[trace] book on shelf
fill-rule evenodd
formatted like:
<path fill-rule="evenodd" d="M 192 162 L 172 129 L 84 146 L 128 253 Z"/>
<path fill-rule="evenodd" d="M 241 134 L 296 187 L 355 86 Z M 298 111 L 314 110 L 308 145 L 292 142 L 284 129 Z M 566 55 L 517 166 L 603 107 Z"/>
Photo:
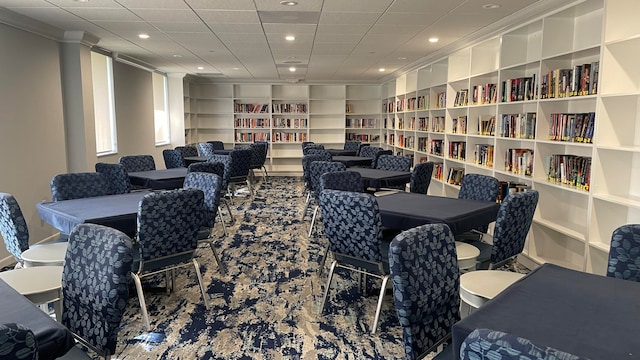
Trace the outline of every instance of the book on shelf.
<path fill-rule="evenodd" d="M 268 104 L 258 104 L 238 103 L 234 103 L 234 112 L 237 113 L 268 113 L 269 109 L 269 108 Z"/>
<path fill-rule="evenodd" d="M 278 132 L 274 131 L 273 134 L 273 142 L 302 142 L 307 141 L 307 134 L 302 132 Z"/>
<path fill-rule="evenodd" d="M 449 144 L 449 150 L 448 154 L 449 158 L 459 160 L 465 160 L 465 158 L 466 142 L 462 141 L 450 141 Z"/>
<path fill-rule="evenodd" d="M 429 117 L 419 117 L 418 120 L 418 130 L 421 131 L 428 131 L 429 129 Z"/>
<path fill-rule="evenodd" d="M 489 144 L 475 144 L 474 163 L 480 165 L 487 167 L 493 167 L 494 157 L 494 146 Z"/>
<path fill-rule="evenodd" d="M 490 136 L 494 136 L 495 132 L 495 115 L 480 115 L 478 121 L 478 134 L 483 135 Z"/>
<path fill-rule="evenodd" d="M 427 152 L 427 145 L 429 141 L 430 140 L 426 137 L 418 137 L 418 139 L 417 143 L 418 147 L 417 150 L 423 152 Z"/>
<path fill-rule="evenodd" d="M 446 106 L 446 92 L 437 92 L 436 95 L 436 103 L 435 108 L 445 108 Z"/>
<path fill-rule="evenodd" d="M 431 123 L 431 127 L 430 131 L 433 132 L 438 132 L 443 133 L 445 130 L 445 117 L 443 116 L 437 116 L 432 118 Z"/>
<path fill-rule="evenodd" d="M 453 105 L 454 107 L 467 106 L 468 104 L 468 89 L 463 89 L 458 91 L 457 90 L 455 100 Z"/>
<path fill-rule="evenodd" d="M 423 96 L 418 96 L 417 101 L 417 109 L 428 109 L 429 107 L 429 97 L 427 96 L 421 95 Z"/>
<path fill-rule="evenodd" d="M 536 91 L 537 89 L 536 79 L 536 75 L 532 73 L 532 76 L 528 77 L 515 78 L 502 81 L 501 102 L 511 102 L 533 100 L 537 97 Z"/>
<path fill-rule="evenodd" d="M 541 99 L 559 98 L 573 96 L 583 96 L 597 94 L 597 81 L 599 69 L 599 61 L 595 61 L 590 63 L 579 64 L 567 69 L 556 69 L 550 70 L 541 75 L 540 94 Z"/>
<path fill-rule="evenodd" d="M 467 132 L 467 117 L 466 115 L 462 115 L 452 119 L 452 133 L 459 134 L 466 134 Z"/>
<path fill-rule="evenodd" d="M 443 169 L 444 167 L 442 162 L 434 162 L 434 166 L 432 174 L 432 178 L 442 181 L 443 179 Z"/>
<path fill-rule="evenodd" d="M 479 105 L 495 103 L 497 102 L 497 92 L 498 94 L 497 84 L 489 83 L 486 84 L 474 85 L 472 89 L 472 105 Z"/>
<path fill-rule="evenodd" d="M 377 142 L 381 139 L 379 134 L 365 134 L 347 133 L 345 136 L 345 140 L 348 141 L 372 142 Z"/>
<path fill-rule="evenodd" d="M 502 114 L 501 119 L 500 136 L 508 138 L 535 139 L 536 120 L 537 114 L 534 112 L 527 112 L 529 113 L 513 114 Z"/>
<path fill-rule="evenodd" d="M 595 119 L 595 112 L 591 112 L 587 113 L 554 113 L 550 116 L 549 139 L 553 141 L 572 142 L 592 143 L 593 134 Z"/>
<path fill-rule="evenodd" d="M 505 156 L 505 171 L 520 175 L 528 176 L 532 176 L 533 171 L 533 167 L 534 153 L 532 149 L 520 148 L 511 148 L 507 150 Z"/>
<path fill-rule="evenodd" d="M 268 128 L 270 122 L 268 118 L 236 118 L 234 121 L 234 128 Z"/>
<path fill-rule="evenodd" d="M 407 149 L 414 149 L 415 143 L 415 138 L 412 136 L 407 136 L 403 139 L 402 143 L 402 147 L 403 147 Z"/>
<path fill-rule="evenodd" d="M 235 141 L 236 142 L 245 142 L 266 141 L 270 141 L 270 134 L 268 133 L 258 133 L 240 132 L 236 132 Z"/>
<path fill-rule="evenodd" d="M 499 181 L 499 187 L 497 199 L 497 203 L 502 203 L 507 196 L 519 192 L 524 192 L 532 188 L 525 183 L 510 181 Z"/>
<path fill-rule="evenodd" d="M 565 154 L 553 154 L 547 158 L 547 179 L 551 182 L 558 183 L 576 188 L 580 190 L 589 191 L 590 183 L 591 157 L 587 157 Z"/>
<path fill-rule="evenodd" d="M 353 111 L 353 104 L 349 103 L 346 103 L 345 106 L 345 113 L 352 113 Z"/>
<path fill-rule="evenodd" d="M 430 143 L 430 154 L 439 156 L 443 156 L 443 144 L 444 140 L 438 139 L 432 139 Z"/>
<path fill-rule="evenodd" d="M 464 168 L 450 168 L 449 171 L 448 175 L 447 180 L 448 183 L 454 185 L 461 185 L 463 177 L 465 172 Z"/>
<path fill-rule="evenodd" d="M 272 113 L 294 113 L 307 114 L 307 103 L 273 103 L 272 108 Z"/>
<path fill-rule="evenodd" d="M 376 119 L 366 119 L 350 118 L 346 118 L 345 123 L 345 127 L 348 128 L 368 128 L 372 129 L 376 127 Z"/>

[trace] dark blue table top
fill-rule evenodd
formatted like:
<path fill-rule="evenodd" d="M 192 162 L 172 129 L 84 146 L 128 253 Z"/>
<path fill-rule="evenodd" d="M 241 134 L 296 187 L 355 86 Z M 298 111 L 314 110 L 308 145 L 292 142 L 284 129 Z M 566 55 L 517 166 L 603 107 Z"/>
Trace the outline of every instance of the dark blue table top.
<path fill-rule="evenodd" d="M 127 173 L 132 184 L 155 190 L 169 190 L 182 187 L 185 178 L 187 174 L 187 168 L 174 168 L 170 169 L 166 169 L 137 172 L 133 172 Z"/>
<path fill-rule="evenodd" d="M 359 166 L 365 166 L 370 167 L 372 162 L 373 158 L 368 157 L 350 156 L 333 156 L 332 161 L 344 163 L 346 167 Z"/>
<path fill-rule="evenodd" d="M 397 171 L 393 171 L 369 168 L 351 167 L 347 170 L 357 172 L 361 175 L 365 188 L 369 187 L 372 188 L 379 189 L 383 187 L 390 186 L 402 185 L 410 182 L 411 172 Z"/>
<path fill-rule="evenodd" d="M 533 271 L 454 325 L 452 335 L 454 353 L 458 360 L 460 346 L 465 337 L 476 328 L 487 328 L 501 331 L 528 339 L 538 345 L 551 347 L 586 358 L 595 359 L 640 359 L 640 341 L 638 341 L 638 330 L 640 326 L 640 283 L 601 276 L 568 269 L 551 264 L 544 264 Z"/>
<path fill-rule="evenodd" d="M 332 149 L 324 149 L 327 151 L 333 156 L 355 156 L 357 152 L 356 150 L 333 149 Z"/>
<path fill-rule="evenodd" d="M 0 323 L 19 323 L 32 330 L 35 336 L 37 342 L 39 359 L 43 360 L 54 359 L 63 355 L 71 349 L 75 344 L 73 334 L 65 327 L 53 319 L 44 312 L 36 307 L 33 303 L 13 289 L 2 280 L 0 280 Z"/>

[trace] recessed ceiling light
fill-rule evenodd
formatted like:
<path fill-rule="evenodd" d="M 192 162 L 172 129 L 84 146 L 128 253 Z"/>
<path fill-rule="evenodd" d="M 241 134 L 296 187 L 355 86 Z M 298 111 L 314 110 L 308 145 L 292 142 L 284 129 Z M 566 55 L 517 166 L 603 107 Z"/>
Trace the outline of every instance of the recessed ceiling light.
<path fill-rule="evenodd" d="M 284 38 L 288 41 L 293 41 L 295 40 L 295 36 L 291 35 L 288 35 Z"/>
<path fill-rule="evenodd" d="M 148 34 L 142 33 L 137 36 L 141 39 L 148 39 L 150 36 Z"/>
<path fill-rule="evenodd" d="M 401 60 L 405 60 L 408 58 L 404 57 L 399 57 L 396 59 Z"/>
<path fill-rule="evenodd" d="M 294 67 L 290 67 L 289 70 L 291 72 L 295 72 L 296 70 L 296 68 Z"/>
<path fill-rule="evenodd" d="M 428 41 L 431 43 L 436 43 L 440 40 L 438 38 L 432 37 L 433 38 L 429 38 Z"/>
<path fill-rule="evenodd" d="M 285 58 L 290 59 L 295 59 L 298 57 L 294 56 L 288 56 Z"/>
<path fill-rule="evenodd" d="M 73 1 L 85 3 L 83 2 L 89 2 L 89 0 L 75 0 Z"/>
<path fill-rule="evenodd" d="M 294 6 L 298 4 L 298 2 L 294 1 L 280 1 L 280 4 L 284 6 Z"/>
<path fill-rule="evenodd" d="M 199 70 L 204 70 L 204 67 L 200 66 L 196 68 Z"/>
<path fill-rule="evenodd" d="M 182 55 L 178 54 L 171 55 L 175 58 L 182 58 Z"/>
<path fill-rule="evenodd" d="M 384 72 L 387 70 L 384 68 L 379 68 L 378 72 L 379 71 L 380 72 Z"/>
<path fill-rule="evenodd" d="M 233 70 L 238 71 L 236 70 L 241 70 L 237 67 L 234 67 Z"/>
<path fill-rule="evenodd" d="M 302 61 L 296 60 L 289 60 L 287 61 L 282 62 L 285 64 L 298 64 L 302 63 Z"/>
<path fill-rule="evenodd" d="M 502 6 L 498 4 L 494 4 L 488 3 L 490 4 L 486 4 L 481 7 L 484 9 L 494 9 L 499 8 Z"/>

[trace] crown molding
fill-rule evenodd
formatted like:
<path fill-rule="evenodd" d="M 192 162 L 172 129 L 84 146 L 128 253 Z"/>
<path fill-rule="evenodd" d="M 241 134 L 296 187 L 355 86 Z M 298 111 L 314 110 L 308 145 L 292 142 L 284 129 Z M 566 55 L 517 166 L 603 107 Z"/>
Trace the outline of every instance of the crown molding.
<path fill-rule="evenodd" d="M 23 15 L 12 11 L 3 7 L 0 7 L 0 23 L 22 30 L 56 41 L 63 41 L 64 37 L 64 32 L 63 30 L 53 26 Z"/>

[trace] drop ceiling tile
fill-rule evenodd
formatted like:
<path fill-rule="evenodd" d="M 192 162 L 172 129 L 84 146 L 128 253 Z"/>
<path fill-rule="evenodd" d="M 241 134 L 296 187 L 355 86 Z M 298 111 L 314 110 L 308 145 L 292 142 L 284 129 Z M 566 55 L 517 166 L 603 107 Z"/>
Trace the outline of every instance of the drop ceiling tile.
<path fill-rule="evenodd" d="M 263 24 L 264 32 L 268 34 L 283 34 L 306 35 L 312 35 L 316 33 L 317 25 L 315 24 L 282 24 L 267 23 Z"/>
<path fill-rule="evenodd" d="M 190 10 L 180 10 L 158 9 L 131 9 L 135 14 L 145 21 L 150 22 L 200 22 L 200 19 L 196 16 L 194 12 Z"/>
<path fill-rule="evenodd" d="M 343 35 L 337 34 L 319 34 L 315 36 L 315 44 L 331 43 L 333 44 L 337 43 L 346 44 L 350 44 L 354 45 L 358 43 L 362 39 L 362 35 L 342 34 Z"/>
<path fill-rule="evenodd" d="M 120 9 L 125 8 L 114 0 L 95 0 L 84 2 L 79 2 L 75 0 L 47 0 L 46 2 L 52 4 L 56 6 L 67 8 L 96 8 L 115 8 Z"/>
<path fill-rule="evenodd" d="M 368 12 L 373 12 L 382 13 L 395 1 L 391 0 L 351 0 L 347 1 L 343 0 L 325 0 L 324 2 L 323 11 L 332 12 L 360 12 L 364 10 Z"/>
<path fill-rule="evenodd" d="M 343 24 L 360 25 L 374 24 L 378 19 L 381 15 L 378 13 L 364 12 L 353 13 L 355 12 L 323 12 L 320 17 L 320 20 L 319 24 L 326 25 L 331 25 L 335 24 L 339 25 Z"/>
<path fill-rule="evenodd" d="M 262 23 L 265 24 L 269 23 L 278 24 L 317 24 L 319 20 L 320 16 L 320 12 L 312 12 L 290 11 L 259 11 L 258 14 Z"/>
<path fill-rule="evenodd" d="M 29 7 L 47 7 L 52 8 L 57 6 L 47 1 L 41 0 L 1 0 L 0 6 L 10 9 L 14 8 Z"/>
<path fill-rule="evenodd" d="M 243 34 L 263 34 L 263 29 L 260 23 L 217 23 L 207 22 L 207 25 L 217 34 L 231 33 L 232 34 L 238 33 Z"/>
<path fill-rule="evenodd" d="M 298 1 L 298 4 L 295 6 L 289 6 L 281 5 L 278 0 L 272 0 L 268 1 L 260 0 L 255 2 L 256 6 L 259 11 L 301 12 L 318 12 L 322 9 L 323 5 L 323 0 L 306 0 Z"/>
<path fill-rule="evenodd" d="M 260 20 L 258 16 L 256 11 L 252 11 L 240 10 L 236 11 L 220 10 L 199 10 L 198 14 L 202 19 L 204 21 L 208 23 L 224 23 L 228 24 L 239 23 L 245 23 L 249 24 L 254 23 L 260 23 Z"/>
<path fill-rule="evenodd" d="M 155 27 L 164 32 L 179 33 L 209 33 L 211 32 L 208 27 L 204 24 L 200 22 L 158 22 L 154 21 L 149 23 Z"/>
<path fill-rule="evenodd" d="M 403 25 L 387 25 L 375 24 L 368 33 L 368 35 L 385 35 L 390 34 L 405 37 L 411 37 L 418 33 L 422 31 L 426 26 L 422 25 L 405 26 Z"/>
<path fill-rule="evenodd" d="M 365 34 L 371 29 L 372 25 L 368 24 L 357 24 L 359 25 L 351 24 L 319 24 L 317 27 L 317 34 L 331 34 L 342 35 L 346 34 L 351 35 L 359 35 L 361 36 Z"/>
<path fill-rule="evenodd" d="M 84 19 L 91 21 L 111 21 L 115 19 L 120 22 L 125 21 L 133 21 L 140 20 L 135 14 L 130 11 L 125 9 L 107 8 L 67 8 L 67 10 L 76 15 Z"/>
<path fill-rule="evenodd" d="M 439 0 L 397 0 L 390 6 L 389 12 L 418 13 L 436 14 L 439 15 L 447 13 L 469 0 L 449 0 L 445 1 Z"/>
<path fill-rule="evenodd" d="M 36 19 L 43 22 L 51 24 L 55 26 L 63 28 L 65 22 L 70 21 L 78 21 L 82 19 L 75 15 L 63 10 L 58 8 L 38 7 L 21 7 L 11 9 L 11 11 Z"/>
<path fill-rule="evenodd" d="M 355 46 L 351 44 L 327 43 L 318 43 L 313 46 L 312 53 L 314 58 L 321 55 L 348 55 L 354 50 Z"/>
<path fill-rule="evenodd" d="M 130 9 L 176 9 L 174 10 L 183 9 L 190 9 L 183 0 L 117 0 L 121 5 Z M 88 1 L 93 2 L 94 0 Z"/>
<path fill-rule="evenodd" d="M 434 22 L 441 16 L 437 15 L 427 14 L 421 13 L 387 13 L 382 15 L 380 19 L 377 24 L 386 25 L 395 25 L 402 24 L 403 26 L 412 25 L 416 25 L 425 27 Z"/>
<path fill-rule="evenodd" d="M 256 10 L 253 0 L 183 0 L 192 8 L 198 10 L 204 9 L 215 10 Z"/>
<path fill-rule="evenodd" d="M 250 43 L 255 44 L 265 44 L 265 35 L 261 33 L 252 34 L 234 33 L 222 33 L 217 35 L 220 40 L 225 43 L 230 42 L 238 43 L 242 43 L 246 46 L 246 44 Z"/>

